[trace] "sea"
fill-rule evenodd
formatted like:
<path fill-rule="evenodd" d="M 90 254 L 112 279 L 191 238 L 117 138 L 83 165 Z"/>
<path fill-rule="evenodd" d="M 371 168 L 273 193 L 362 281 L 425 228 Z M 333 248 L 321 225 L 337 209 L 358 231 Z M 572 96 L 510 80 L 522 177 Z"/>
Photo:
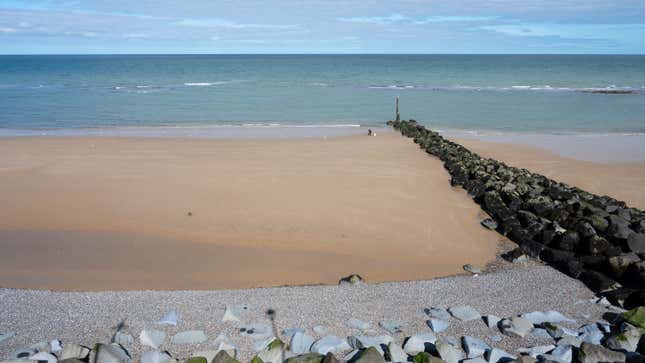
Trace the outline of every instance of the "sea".
<path fill-rule="evenodd" d="M 0 57 L 0 135 L 117 133 L 124 130 L 136 133 L 165 133 L 194 136 L 216 134 L 220 128 L 233 135 L 245 135 L 244 129 L 265 128 L 349 128 L 380 127 L 395 116 L 395 98 L 399 97 L 401 119 L 414 119 L 438 130 L 461 133 L 513 133 L 645 135 L 645 56 L 641 55 L 18 55 Z"/>

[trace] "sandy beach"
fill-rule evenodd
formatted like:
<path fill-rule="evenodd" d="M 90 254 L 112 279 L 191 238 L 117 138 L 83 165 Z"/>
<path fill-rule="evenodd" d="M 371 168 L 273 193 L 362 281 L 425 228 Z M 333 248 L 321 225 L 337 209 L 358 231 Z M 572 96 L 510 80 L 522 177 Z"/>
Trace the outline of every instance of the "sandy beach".
<path fill-rule="evenodd" d="M 232 140 L 76 137 L 11 138 L 0 141 L 0 240 L 0 285 L 6 287 L 80 290 L 147 289 L 211 289 L 304 284 L 334 284 L 344 275 L 358 273 L 371 282 L 425 279 L 464 272 L 461 265 L 469 263 L 482 266 L 494 259 L 500 235 L 479 226 L 481 212 L 463 190 L 450 188 L 448 175 L 440 161 L 419 150 L 410 140 L 391 132 L 374 137 L 358 136 L 333 138 L 274 140 Z"/>
<path fill-rule="evenodd" d="M 537 147 L 507 143 L 492 142 L 470 139 L 458 139 L 452 139 L 482 156 L 497 159 L 515 167 L 524 168 L 556 180 L 561 181 L 599 195 L 608 195 L 619 200 L 625 201 L 629 206 L 641 209 L 645 208 L 645 192 L 643 188 L 645 184 L 645 162 L 623 162 L 601 163 L 561 156 L 552 151 Z"/>

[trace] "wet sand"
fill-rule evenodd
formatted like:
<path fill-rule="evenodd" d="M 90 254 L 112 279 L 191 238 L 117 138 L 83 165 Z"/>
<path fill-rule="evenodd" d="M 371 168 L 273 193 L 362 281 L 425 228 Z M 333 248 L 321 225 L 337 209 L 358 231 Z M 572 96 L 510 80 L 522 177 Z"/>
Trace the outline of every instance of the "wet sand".
<path fill-rule="evenodd" d="M 2 287 L 77 290 L 214 289 L 303 284 L 335 284 L 341 276 L 357 272 L 371 282 L 424 279 L 461 273 L 463 263 L 483 265 L 494 259 L 499 235 L 480 226 L 480 211 L 463 190 L 449 187 L 449 176 L 438 159 L 429 156 L 408 139 L 391 132 L 374 137 L 356 136 L 320 139 L 257 140 L 229 140 L 87 137 L 29 137 L 0 139 L 0 282 Z"/>
<path fill-rule="evenodd" d="M 523 168 L 569 184 L 599 195 L 607 195 L 626 202 L 629 206 L 638 208 L 645 209 L 645 162 L 622 162 L 604 163 L 575 159 L 561 156 L 551 151 L 537 147 L 506 143 L 492 142 L 469 139 L 450 138 L 484 157 L 489 157 L 505 162 L 510 165 Z M 598 149 L 596 152 L 601 153 Z"/>

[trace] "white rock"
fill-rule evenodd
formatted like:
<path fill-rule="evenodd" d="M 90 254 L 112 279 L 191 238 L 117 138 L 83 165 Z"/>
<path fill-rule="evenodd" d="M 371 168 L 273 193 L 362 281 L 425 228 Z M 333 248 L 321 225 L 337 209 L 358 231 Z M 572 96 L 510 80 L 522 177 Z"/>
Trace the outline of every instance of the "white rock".
<path fill-rule="evenodd" d="M 403 347 L 404 351 L 409 355 L 414 356 L 420 352 L 425 351 L 425 347 L 426 343 L 434 344 L 436 341 L 436 336 L 432 333 L 422 333 L 420 334 L 416 334 L 408 338 Z"/>
<path fill-rule="evenodd" d="M 275 338 L 274 337 L 270 337 L 264 340 L 258 340 L 253 343 L 252 346 L 253 351 L 258 352 L 259 352 L 266 348 Z"/>
<path fill-rule="evenodd" d="M 439 341 L 436 344 L 436 348 L 439 355 L 441 359 L 442 359 L 447 363 L 458 363 L 462 359 L 462 355 L 460 351 L 459 351 L 454 347 L 450 344 Z"/>
<path fill-rule="evenodd" d="M 325 327 L 321 325 L 318 325 L 313 327 L 313 330 L 316 334 L 323 335 L 327 334 L 328 329 Z"/>
<path fill-rule="evenodd" d="M 302 332 L 296 332 L 291 339 L 290 344 L 290 349 L 293 353 L 298 354 L 303 354 L 309 352 L 311 347 L 315 341 L 313 337 L 306 334 Z"/>
<path fill-rule="evenodd" d="M 44 352 L 39 352 L 29 357 L 29 360 L 38 361 L 45 361 L 48 363 L 54 363 L 58 362 L 56 356 L 50 353 Z"/>
<path fill-rule="evenodd" d="M 235 358 L 237 354 L 237 350 L 236 346 L 232 343 L 226 335 L 222 333 L 220 333 L 217 338 L 213 341 L 214 346 L 216 347 L 217 351 L 226 351 L 231 357 Z"/>
<path fill-rule="evenodd" d="M 242 313 L 248 310 L 248 307 L 243 305 L 236 305 L 234 306 L 227 306 L 224 314 L 222 320 L 222 322 L 240 322 Z"/>
<path fill-rule="evenodd" d="M 546 328 L 547 332 L 555 339 L 561 338 L 562 337 L 566 335 L 577 337 L 578 336 L 578 332 L 568 328 L 557 325 L 549 324 L 544 326 L 546 326 Z"/>
<path fill-rule="evenodd" d="M 171 342 L 172 344 L 179 345 L 197 344 L 205 342 L 208 338 L 204 332 L 200 330 L 192 330 L 188 331 L 184 331 L 176 334 L 172 337 Z"/>
<path fill-rule="evenodd" d="M 541 324 L 546 322 L 553 323 L 568 322 L 575 323 L 575 320 L 567 317 L 560 313 L 556 311 L 551 310 L 543 312 L 541 311 L 536 311 L 529 313 L 522 314 L 521 317 L 529 321 L 534 324 Z"/>
<path fill-rule="evenodd" d="M 191 357 L 205 357 L 207 362 L 212 362 L 212 361 L 217 354 L 219 352 L 215 350 L 205 350 L 203 351 L 198 351 L 191 354 Z"/>
<path fill-rule="evenodd" d="M 117 331 L 114 337 L 114 342 L 118 344 L 120 344 L 124 346 L 130 345 L 134 343 L 134 338 L 129 334 L 121 331 Z"/>
<path fill-rule="evenodd" d="M 461 363 L 488 363 L 486 360 L 481 357 L 477 357 L 475 358 L 462 360 Z"/>
<path fill-rule="evenodd" d="M 97 344 L 95 354 L 94 363 L 128 363 L 133 362 L 127 351 L 117 344 L 113 343 L 111 344 Z"/>
<path fill-rule="evenodd" d="M 564 345 L 568 345 L 576 347 L 580 347 L 582 343 L 582 342 L 579 338 L 567 335 L 558 340 L 557 345 L 559 346 Z"/>
<path fill-rule="evenodd" d="M 483 341 L 479 339 L 472 337 L 468 336 L 464 336 L 462 339 L 462 345 L 466 353 L 468 358 L 473 358 L 478 357 L 484 355 L 485 351 L 491 349 L 491 347 Z"/>
<path fill-rule="evenodd" d="M 50 352 L 54 353 L 61 352 L 63 349 L 62 344 L 60 340 L 51 340 L 49 344 L 49 348 Z"/>
<path fill-rule="evenodd" d="M 509 319 L 503 319 L 500 323 L 500 331 L 506 335 L 523 338 L 533 330 L 534 326 L 530 321 L 520 317 L 513 317 Z"/>
<path fill-rule="evenodd" d="M 485 315 L 484 318 L 486 324 L 489 328 L 493 329 L 498 327 L 498 324 L 501 320 L 502 319 L 494 315 Z"/>
<path fill-rule="evenodd" d="M 154 350 L 152 351 L 148 351 L 142 354 L 141 359 L 141 363 L 163 363 L 167 361 L 172 358 L 167 354 L 168 353 L 157 351 L 158 350 Z"/>
<path fill-rule="evenodd" d="M 272 329 L 270 325 L 258 323 L 254 323 L 245 327 L 245 332 L 247 336 L 255 340 L 264 340 L 274 338 Z"/>
<path fill-rule="evenodd" d="M 158 349 L 163 343 L 165 339 L 166 335 L 163 331 L 145 329 L 141 331 L 139 337 L 140 343 L 145 346 L 152 347 L 154 349 Z"/>
<path fill-rule="evenodd" d="M 572 348 L 571 346 L 566 346 L 557 346 L 551 353 L 542 355 L 540 357 L 545 360 L 549 360 L 554 361 L 560 363 L 571 363 L 573 355 Z"/>
<path fill-rule="evenodd" d="M 584 325 L 578 329 L 579 335 L 580 340 L 592 344 L 599 345 L 604 337 L 604 333 L 600 329 L 597 324 L 588 324 Z M 580 347 L 580 344 L 577 344 L 576 347 Z"/>
<path fill-rule="evenodd" d="M 350 318 L 346 323 L 349 327 L 360 330 L 364 331 L 370 328 L 370 324 L 367 322 L 365 322 L 355 318 Z"/>
<path fill-rule="evenodd" d="M 339 353 L 343 351 L 351 349 L 350 345 L 348 344 L 346 340 L 339 338 L 335 336 L 325 336 L 314 343 L 311 348 L 311 352 L 317 353 L 325 355 L 329 352 L 335 353 Z"/>
<path fill-rule="evenodd" d="M 503 350 L 495 348 L 492 349 L 486 352 L 486 357 L 488 362 L 491 363 L 508 362 L 516 359 L 516 357 Z"/>
<path fill-rule="evenodd" d="M 388 348 L 389 356 L 389 362 L 398 363 L 403 362 L 407 362 L 408 355 L 405 352 L 399 344 L 394 342 L 390 342 L 387 347 Z"/>
<path fill-rule="evenodd" d="M 478 311 L 471 307 L 466 305 L 460 305 L 462 306 L 457 306 L 449 308 L 448 311 L 456 318 L 463 321 L 468 321 L 478 319 L 480 319 L 481 315 Z"/>
<path fill-rule="evenodd" d="M 434 331 L 432 332 L 439 333 L 445 331 L 449 326 L 449 322 L 447 321 L 434 318 L 432 318 L 427 321 L 428 326 Z"/>
<path fill-rule="evenodd" d="M 535 328 L 531 331 L 531 335 L 532 335 L 537 338 L 544 339 L 552 339 L 551 335 L 549 334 L 547 330 L 540 328 Z"/>
<path fill-rule="evenodd" d="M 175 310 L 171 310 L 168 312 L 163 316 L 161 318 L 157 323 L 157 324 L 164 325 L 169 325 L 176 326 L 178 323 L 179 317 L 176 311 Z"/>
<path fill-rule="evenodd" d="M 290 339 L 297 333 L 299 332 L 301 333 L 305 333 L 305 330 L 301 328 L 290 328 L 282 331 L 282 334 Z"/>
<path fill-rule="evenodd" d="M 536 347 L 526 348 L 520 348 L 519 347 L 518 352 L 526 354 L 533 358 L 537 358 L 540 355 L 542 355 L 552 351 L 557 346 L 550 344 L 552 345 L 534 346 Z"/>
<path fill-rule="evenodd" d="M 403 326 L 406 324 L 402 322 L 386 322 L 380 321 L 379 324 L 382 328 L 392 334 L 402 333 L 403 331 Z"/>
<path fill-rule="evenodd" d="M 90 349 L 86 347 L 76 344 L 68 343 L 64 345 L 61 355 L 60 353 L 60 360 L 71 359 L 76 359 L 83 360 L 89 355 Z"/>
<path fill-rule="evenodd" d="M 429 317 L 438 319 L 443 320 L 449 320 L 451 317 L 450 313 L 445 309 L 441 308 L 433 307 L 429 309 L 426 312 Z"/>

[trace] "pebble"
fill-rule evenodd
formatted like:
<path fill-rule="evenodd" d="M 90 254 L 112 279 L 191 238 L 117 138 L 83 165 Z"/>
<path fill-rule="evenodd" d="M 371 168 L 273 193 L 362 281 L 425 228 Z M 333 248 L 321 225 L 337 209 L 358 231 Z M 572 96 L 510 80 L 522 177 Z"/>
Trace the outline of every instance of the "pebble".
<path fill-rule="evenodd" d="M 482 269 L 473 265 L 469 264 L 465 264 L 467 265 L 463 265 L 463 269 L 468 272 L 469 272 L 474 275 L 478 275 L 483 273 Z"/>

